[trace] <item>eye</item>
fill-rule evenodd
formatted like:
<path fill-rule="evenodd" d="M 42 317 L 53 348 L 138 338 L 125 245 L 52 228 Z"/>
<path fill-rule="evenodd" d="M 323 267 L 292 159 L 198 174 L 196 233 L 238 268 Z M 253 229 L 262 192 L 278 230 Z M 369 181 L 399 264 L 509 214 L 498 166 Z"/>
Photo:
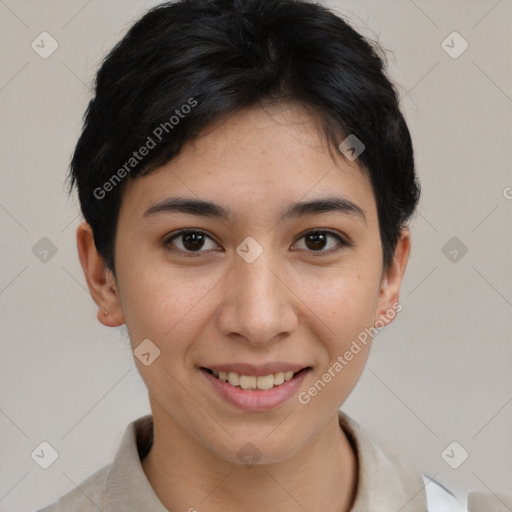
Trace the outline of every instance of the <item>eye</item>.
<path fill-rule="evenodd" d="M 182 230 L 172 235 L 165 240 L 164 245 L 172 249 L 186 254 L 186 256 L 194 256 L 213 251 L 218 247 L 211 237 L 206 232 L 196 229 Z M 310 252 L 324 254 L 328 254 L 336 251 L 336 244 L 339 248 L 351 245 L 348 241 L 340 235 L 330 231 L 324 230 L 315 230 L 305 234 L 298 240 L 305 240 L 305 251 Z M 329 247 L 329 239 L 334 241 Z M 210 241 L 210 247 L 208 248 L 208 241 Z M 328 250 L 324 250 L 327 246 Z M 206 250 L 201 250 L 206 247 Z"/>
<path fill-rule="evenodd" d="M 327 246 L 329 246 L 328 242 L 329 238 L 338 242 L 338 246 L 339 248 L 351 245 L 345 238 L 333 232 L 324 230 L 314 230 L 316 231 L 311 231 L 303 235 L 299 240 L 305 240 L 305 244 L 307 252 L 318 252 L 324 254 L 332 253 L 336 251 L 336 243 L 331 244 L 331 249 L 327 250 L 323 250 Z"/>
<path fill-rule="evenodd" d="M 204 231 L 195 229 L 190 229 L 186 230 L 182 230 L 172 235 L 164 241 L 164 246 L 173 246 L 179 251 L 187 253 L 187 256 L 191 256 L 195 253 L 206 253 L 212 250 L 212 248 L 205 250 L 201 250 L 205 245 L 207 240 L 213 241 L 213 249 L 215 248 L 216 244 Z M 175 244 L 175 240 L 180 242 Z"/>

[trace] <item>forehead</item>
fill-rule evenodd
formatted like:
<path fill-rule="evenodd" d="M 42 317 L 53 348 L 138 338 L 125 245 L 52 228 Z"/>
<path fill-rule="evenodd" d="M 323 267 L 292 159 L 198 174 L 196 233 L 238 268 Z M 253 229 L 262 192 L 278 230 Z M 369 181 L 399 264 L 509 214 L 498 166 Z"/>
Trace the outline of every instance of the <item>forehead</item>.
<path fill-rule="evenodd" d="M 334 162 L 318 129 L 317 121 L 297 106 L 280 106 L 268 109 L 256 108 L 244 109 L 205 128 L 198 137 L 184 145 L 179 155 L 170 162 L 146 175 L 127 182 L 121 207 L 141 216 L 148 208 L 170 196 L 192 197 L 214 200 L 236 214 L 245 215 L 281 213 L 288 203 L 332 196 L 342 196 L 361 207 L 370 218 L 376 214 L 373 192 L 366 173 L 362 172 L 355 161 L 350 161 L 339 158 Z"/>

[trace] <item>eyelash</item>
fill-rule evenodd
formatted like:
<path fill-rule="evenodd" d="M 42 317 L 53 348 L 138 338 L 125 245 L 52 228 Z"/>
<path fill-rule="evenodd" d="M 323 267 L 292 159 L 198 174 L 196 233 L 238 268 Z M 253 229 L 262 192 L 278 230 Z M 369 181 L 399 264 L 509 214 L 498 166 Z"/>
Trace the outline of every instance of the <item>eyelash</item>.
<path fill-rule="evenodd" d="M 331 254 L 344 247 L 348 247 L 352 245 L 349 241 L 340 235 L 330 230 L 314 229 L 303 233 L 298 240 L 300 240 L 309 235 L 314 234 L 321 234 L 328 235 L 334 238 L 338 241 L 340 246 L 339 249 L 332 249 L 327 251 L 321 250 L 316 251 L 310 250 L 305 250 L 315 256 L 321 256 Z M 201 234 L 213 241 L 215 241 L 206 232 L 200 229 L 185 229 L 177 232 L 168 237 L 164 241 L 164 246 L 168 247 L 172 245 L 172 241 L 185 235 L 190 234 Z M 211 251 L 189 251 L 173 248 L 171 248 L 172 251 L 185 253 L 186 257 L 198 257 L 203 253 L 208 253 Z"/>

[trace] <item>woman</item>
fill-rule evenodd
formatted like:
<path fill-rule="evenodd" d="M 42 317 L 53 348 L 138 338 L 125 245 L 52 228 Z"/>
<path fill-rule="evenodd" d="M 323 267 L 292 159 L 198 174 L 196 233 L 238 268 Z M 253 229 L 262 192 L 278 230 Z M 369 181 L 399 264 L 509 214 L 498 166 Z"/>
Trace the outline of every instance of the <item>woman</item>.
<path fill-rule="evenodd" d="M 400 309 L 399 293 L 410 250 L 408 223 L 419 199 L 411 138 L 376 43 L 370 43 L 327 8 L 302 0 L 183 0 L 154 7 L 137 22 L 103 62 L 71 165 L 71 187 L 76 186 L 85 220 L 76 231 L 79 257 L 101 324 L 113 327 L 126 324 L 139 373 L 147 386 L 152 414 L 129 424 L 115 460 L 44 511 L 224 511 L 228 510 L 387 511 L 463 510 L 452 496 L 408 461 L 390 455 L 368 438 L 362 428 L 339 409 L 357 383 L 368 357 L 373 335 L 393 320 Z"/>

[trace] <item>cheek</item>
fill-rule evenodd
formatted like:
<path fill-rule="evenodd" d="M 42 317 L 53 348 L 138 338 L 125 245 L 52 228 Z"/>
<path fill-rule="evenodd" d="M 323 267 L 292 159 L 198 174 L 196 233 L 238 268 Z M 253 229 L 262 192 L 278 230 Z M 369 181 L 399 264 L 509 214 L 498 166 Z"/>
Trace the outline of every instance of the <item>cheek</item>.
<path fill-rule="evenodd" d="M 137 347 L 147 338 L 155 345 L 150 345 L 149 352 L 159 354 L 147 367 L 142 359 L 136 362 L 139 372 L 147 387 L 155 397 L 161 397 L 161 403 L 170 402 L 183 403 L 183 388 L 175 383 L 187 381 L 188 364 L 193 348 L 193 341 L 199 337 L 210 304 L 208 292 L 215 284 L 209 280 L 204 282 L 176 273 L 169 275 L 161 267 L 158 271 L 147 268 L 128 277 L 124 282 L 121 295 L 123 311 L 132 349 L 137 358 Z M 145 348 L 141 353 L 149 351 Z"/>
<path fill-rule="evenodd" d="M 355 273 L 343 278 L 326 280 L 322 287 L 317 288 L 308 305 L 315 314 L 315 334 L 321 345 L 318 351 L 318 365 L 316 378 L 302 392 L 298 397 L 301 404 L 311 403 L 317 409 L 339 408 L 350 394 L 358 381 L 369 355 L 371 344 L 370 328 L 374 322 L 377 300 L 375 289 L 375 281 Z"/>
<path fill-rule="evenodd" d="M 219 278 L 215 275 L 206 276 L 202 273 L 201 278 L 193 272 L 183 271 L 177 272 L 169 268 L 155 265 L 138 265 L 139 271 L 135 273 L 131 271 L 122 275 L 121 301 L 126 324 L 133 346 L 148 338 L 155 342 L 162 352 L 173 353 L 185 350 L 190 337 L 201 327 L 200 319 L 208 305 L 211 292 Z"/>
<path fill-rule="evenodd" d="M 330 349 L 339 349 L 367 327 L 373 324 L 377 307 L 378 296 L 377 291 L 377 275 L 373 272 L 368 271 L 364 272 L 353 269 L 330 275 L 325 275 L 321 281 L 316 283 L 314 288 L 302 289 L 300 296 L 305 298 L 305 302 L 318 319 L 317 325 L 323 326 L 327 335 L 319 338 L 329 340 Z"/>

